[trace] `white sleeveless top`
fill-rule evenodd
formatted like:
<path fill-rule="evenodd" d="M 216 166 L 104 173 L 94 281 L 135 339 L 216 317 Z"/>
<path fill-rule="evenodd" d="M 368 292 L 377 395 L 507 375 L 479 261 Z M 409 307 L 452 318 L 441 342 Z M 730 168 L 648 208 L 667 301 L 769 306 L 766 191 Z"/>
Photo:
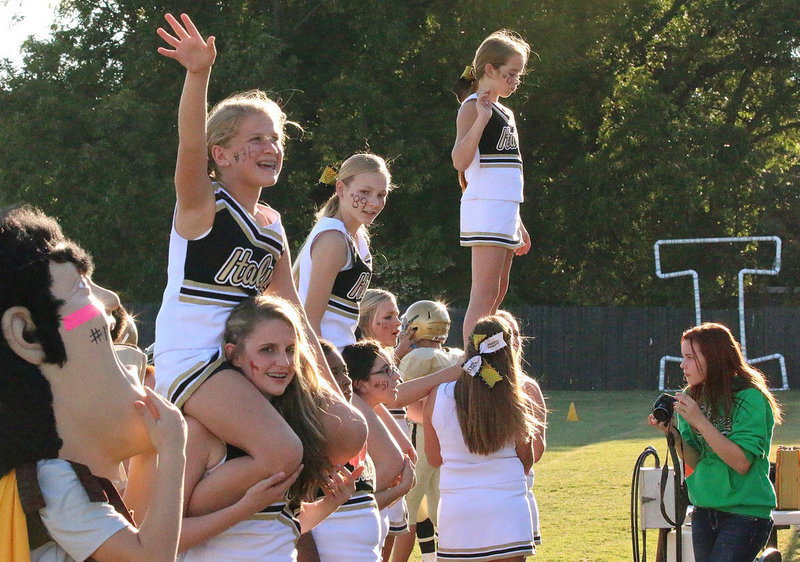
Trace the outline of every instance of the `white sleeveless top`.
<path fill-rule="evenodd" d="M 276 218 L 267 226 L 263 226 L 248 212 L 221 186 L 215 185 L 216 210 L 212 228 L 200 238 L 188 240 L 178 234 L 173 224 L 170 237 L 168 265 L 168 281 L 156 322 L 155 358 L 167 351 L 184 350 L 188 351 L 219 348 L 228 315 L 234 306 L 249 296 L 260 294 L 269 286 L 274 269 L 284 250 L 284 232 L 279 213 L 263 204 L 258 205 Z"/>
<path fill-rule="evenodd" d="M 285 502 L 277 502 L 204 542 L 193 547 L 178 556 L 179 562 L 248 562 L 254 560 L 269 562 L 288 562 L 297 560 L 296 542 L 300 535 L 300 525 Z M 225 457 L 217 465 L 206 471 L 206 476 L 223 464 Z"/>
<path fill-rule="evenodd" d="M 480 199 L 490 199 L 523 202 L 523 167 L 519 144 L 518 134 L 513 112 L 496 101 L 492 106 L 492 114 L 484 129 L 472 162 L 464 172 L 467 186 L 461 200 Z M 471 94 L 462 104 L 477 99 L 477 94 Z"/>
<path fill-rule="evenodd" d="M 510 444 L 488 455 L 478 455 L 468 451 L 458 420 L 454 395 L 455 381 L 438 386 L 432 418 L 432 424 L 439 440 L 443 462 L 440 471 L 440 490 L 464 489 L 518 481 L 524 483 L 525 477 L 522 464 L 516 453 L 514 443 Z"/>
<path fill-rule="evenodd" d="M 298 292 L 301 302 L 305 305 L 308 294 L 312 264 L 311 247 L 319 235 L 326 231 L 333 230 L 341 232 L 350 245 L 351 250 L 347 262 L 337 275 L 320 324 L 320 337 L 329 341 L 340 350 L 345 346 L 356 342 L 355 330 L 358 324 L 360 302 L 369 286 L 371 276 L 372 258 L 366 238 L 360 229 L 357 233 L 355 239 L 351 237 L 342 221 L 331 217 L 321 217 L 310 233 L 298 258 L 299 267 Z M 357 252 L 357 256 L 353 256 L 353 247 Z"/>

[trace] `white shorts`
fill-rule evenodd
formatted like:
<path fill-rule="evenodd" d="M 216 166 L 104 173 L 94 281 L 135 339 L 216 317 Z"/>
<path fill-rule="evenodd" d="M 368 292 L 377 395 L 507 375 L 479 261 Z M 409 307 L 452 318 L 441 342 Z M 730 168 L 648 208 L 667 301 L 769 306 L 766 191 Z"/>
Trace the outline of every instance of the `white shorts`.
<path fill-rule="evenodd" d="M 311 531 L 321 560 L 325 562 L 375 562 L 381 559 L 382 536 L 379 511 L 373 495 L 362 492 L 357 493 Z"/>
<path fill-rule="evenodd" d="M 513 250 L 523 246 L 521 231 L 521 221 L 519 211 L 519 202 L 513 201 L 479 199 L 461 200 L 460 225 L 460 246 L 497 246 Z"/>
<path fill-rule="evenodd" d="M 225 362 L 225 356 L 221 348 L 214 349 L 180 350 L 163 352 L 155 358 L 155 390 L 181 409 L 190 396 Z"/>
<path fill-rule="evenodd" d="M 485 561 L 532 555 L 536 551 L 533 543 L 531 515 L 524 484 L 520 482 L 453 490 L 441 489 L 438 518 L 438 560 L 476 560 Z"/>
<path fill-rule="evenodd" d="M 395 535 L 402 534 L 408 531 L 408 526 L 409 516 L 406 499 L 403 497 L 387 508 L 381 510 L 381 514 L 388 516 L 388 535 Z"/>

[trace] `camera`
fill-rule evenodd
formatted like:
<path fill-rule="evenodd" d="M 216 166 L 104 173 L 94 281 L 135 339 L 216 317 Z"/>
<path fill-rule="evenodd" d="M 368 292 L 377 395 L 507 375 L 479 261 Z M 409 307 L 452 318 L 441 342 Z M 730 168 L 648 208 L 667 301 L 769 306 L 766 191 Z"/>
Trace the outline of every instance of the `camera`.
<path fill-rule="evenodd" d="M 676 398 L 668 394 L 664 393 L 658 397 L 653 406 L 653 415 L 656 420 L 662 423 L 668 422 L 671 418 L 673 414 L 673 406 Z"/>

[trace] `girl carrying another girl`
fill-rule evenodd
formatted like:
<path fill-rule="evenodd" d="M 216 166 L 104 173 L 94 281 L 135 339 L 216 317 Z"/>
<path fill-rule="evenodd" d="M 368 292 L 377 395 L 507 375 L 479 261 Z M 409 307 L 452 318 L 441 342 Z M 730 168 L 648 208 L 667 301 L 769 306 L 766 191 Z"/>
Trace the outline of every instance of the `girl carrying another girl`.
<path fill-rule="evenodd" d="M 521 560 L 534 552 L 531 515 L 526 492 L 526 474 L 533 463 L 533 438 L 538 422 L 534 416 L 532 406 L 522 389 L 519 357 L 513 347 L 511 328 L 501 317 L 493 316 L 478 320 L 468 341 L 466 352 L 468 358 L 457 381 L 441 385 L 430 392 L 424 408 L 425 451 L 431 466 L 440 466 L 440 498 L 438 514 L 438 558 L 450 560 Z"/>
<path fill-rule="evenodd" d="M 530 51 L 529 45 L 516 33 L 505 29 L 493 33 L 483 41 L 477 50 L 471 66 L 467 68 L 454 89 L 461 105 L 457 119 L 457 135 L 451 156 L 464 190 L 461 201 L 460 235 L 461 245 L 472 248 L 472 282 L 469 305 L 465 315 L 463 330 L 465 343 L 477 319 L 495 313 L 504 299 L 508 286 L 513 255 L 525 255 L 531 248 L 530 238 L 520 218 L 519 206 L 523 199 L 523 171 L 518 135 L 513 113 L 499 102 L 499 98 L 507 98 L 515 92 L 524 73 Z"/>
<path fill-rule="evenodd" d="M 281 472 L 253 486 L 235 504 L 208 514 L 184 518 L 179 547 L 182 562 L 225 561 L 268 560 L 279 562 L 296 559 L 295 543 L 302 531 L 308 531 L 350 497 L 362 469 L 350 471 L 334 465 L 325 453 L 326 430 L 324 410 L 332 399 L 331 393 L 322 382 L 298 312 L 287 300 L 272 297 L 258 296 L 242 301 L 231 313 L 226 327 L 224 349 L 226 361 L 218 368 L 234 370 L 251 382 L 282 416 L 303 444 L 303 464 L 288 478 Z M 241 457 L 244 452 L 225 444 L 189 415 L 186 468 L 184 480 L 187 499 L 197 484 L 224 465 L 226 459 Z M 141 513 L 149 502 L 148 492 L 133 487 L 135 506 Z M 321 500 L 316 497 L 316 491 L 321 488 L 327 493 Z"/>
<path fill-rule="evenodd" d="M 259 390 L 235 369 L 218 369 L 227 359 L 220 348 L 225 321 L 231 309 L 245 298 L 266 292 L 299 304 L 291 273 L 291 260 L 279 213 L 258 201 L 263 187 L 274 185 L 282 168 L 286 116 L 275 102 L 259 91 L 234 95 L 216 104 L 206 119 L 206 91 L 216 53 L 214 36 L 204 40 L 188 16 L 183 14 L 180 22 L 169 13 L 165 16 L 173 33 L 158 28 L 158 35 L 172 48 L 160 47 L 159 54 L 178 61 L 187 71 L 178 114 L 179 145 L 175 176 L 177 201 L 170 240 L 168 282 L 156 323 L 156 389 L 224 442 L 245 451 L 246 455 L 225 463 L 197 483 L 188 503 L 189 515 L 202 515 L 234 504 L 254 484 L 275 473 L 294 474 L 303 456 L 302 441 Z M 366 429 L 362 418 L 338 397 L 329 402 L 327 422 L 335 427 L 327 451 L 341 463 L 361 449 Z M 323 363 L 323 376 L 331 377 Z"/>
<path fill-rule="evenodd" d="M 319 337 L 329 341 L 340 349 L 356 341 L 355 331 L 359 320 L 359 304 L 368 288 L 372 273 L 372 265 L 367 228 L 383 210 L 390 187 L 391 178 L 384 159 L 372 154 L 360 153 L 352 156 L 343 162 L 334 179 L 334 193 L 318 213 L 318 220 L 300 251 L 296 268 L 300 298 L 305 308 L 310 325 Z"/>
<path fill-rule="evenodd" d="M 769 475 L 769 457 L 774 423 L 781 423 L 781 408 L 768 388 L 764 375 L 746 363 L 739 345 L 727 327 L 714 323 L 705 323 L 684 332 L 681 338 L 682 369 L 688 386 L 677 398 L 673 405 L 675 415 L 666 423 L 658 422 L 651 413 L 649 423 L 667 433 L 672 432 L 676 438 L 676 448 L 686 465 L 695 470 L 685 478 L 690 500 L 694 507 L 691 526 L 694 557 L 696 561 L 722 560 L 751 562 L 767 542 L 773 525 L 771 511 L 776 507 L 776 496 Z"/>

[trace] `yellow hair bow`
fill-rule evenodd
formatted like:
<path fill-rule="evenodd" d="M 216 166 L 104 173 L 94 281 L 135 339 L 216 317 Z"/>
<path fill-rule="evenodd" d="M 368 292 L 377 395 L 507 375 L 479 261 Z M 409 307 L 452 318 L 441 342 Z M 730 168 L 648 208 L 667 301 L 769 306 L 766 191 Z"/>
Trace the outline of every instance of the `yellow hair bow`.
<path fill-rule="evenodd" d="M 491 337 L 481 334 L 474 334 L 472 337 L 472 343 L 478 349 L 479 355 L 474 356 L 467 361 L 462 366 L 463 370 L 474 377 L 479 375 L 486 384 L 491 388 L 498 382 L 504 379 L 501 374 L 486 360 L 482 356 L 485 354 L 493 353 L 507 346 L 502 332 L 499 332 Z"/>
<path fill-rule="evenodd" d="M 338 171 L 334 166 L 327 165 L 324 169 L 318 181 L 323 184 L 328 185 L 332 185 L 335 183 Z"/>
<path fill-rule="evenodd" d="M 461 76 L 461 79 L 464 79 L 469 81 L 473 81 L 476 79 L 475 76 L 473 67 L 471 65 L 467 65 Z"/>

